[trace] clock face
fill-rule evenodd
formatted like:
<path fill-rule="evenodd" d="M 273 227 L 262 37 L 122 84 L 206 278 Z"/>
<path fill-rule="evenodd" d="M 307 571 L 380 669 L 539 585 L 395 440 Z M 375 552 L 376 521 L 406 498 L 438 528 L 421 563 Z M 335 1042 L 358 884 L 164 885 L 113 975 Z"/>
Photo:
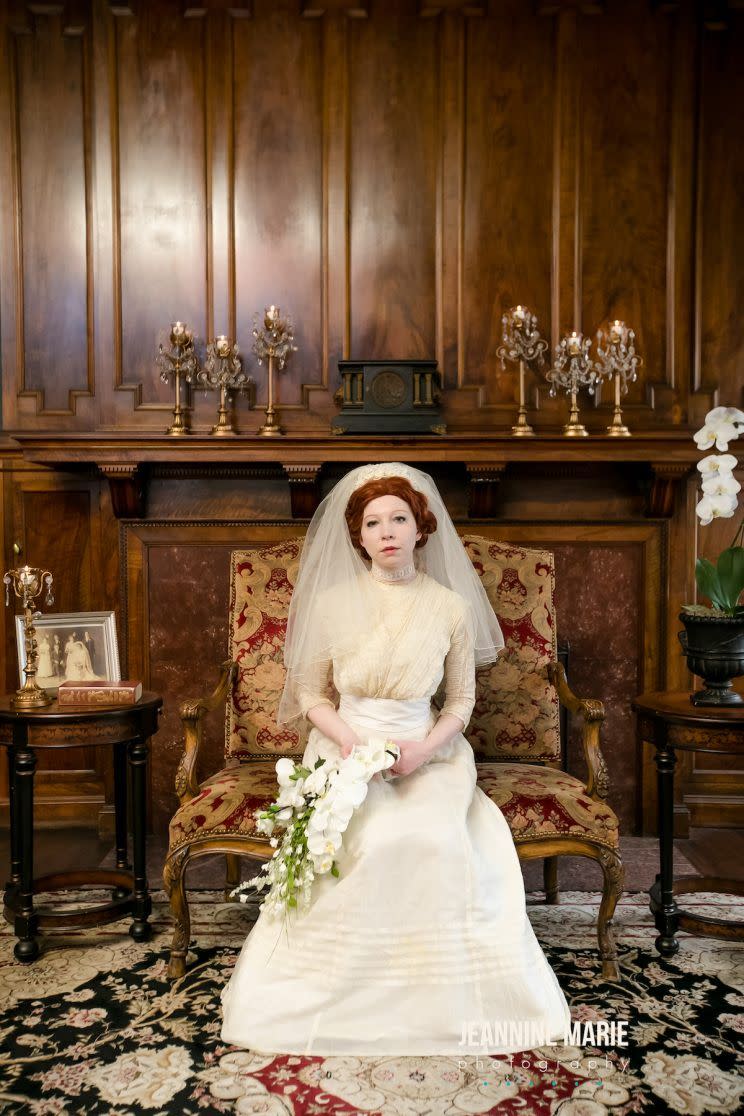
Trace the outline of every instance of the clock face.
<path fill-rule="evenodd" d="M 379 407 L 391 409 L 401 406 L 406 396 L 406 385 L 404 380 L 398 373 L 391 370 L 384 370 L 377 374 L 371 384 L 370 391 L 371 397 Z"/>

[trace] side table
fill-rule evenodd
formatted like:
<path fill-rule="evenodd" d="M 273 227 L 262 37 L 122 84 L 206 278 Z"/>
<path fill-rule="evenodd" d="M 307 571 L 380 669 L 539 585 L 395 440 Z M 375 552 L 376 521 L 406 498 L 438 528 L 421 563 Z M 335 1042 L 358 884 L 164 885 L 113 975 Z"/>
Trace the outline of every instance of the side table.
<path fill-rule="evenodd" d="M 110 708 L 70 709 L 56 704 L 29 710 L 13 708 L 10 695 L 0 696 L 0 746 L 7 747 L 10 796 L 11 869 L 4 896 L 4 917 L 13 924 L 18 939 L 14 951 L 18 961 L 33 962 L 39 954 L 37 931 L 106 924 L 131 913 L 133 918 L 129 933 L 137 941 L 146 941 L 152 932 L 148 921 L 151 905 L 146 874 L 146 770 L 149 737 L 156 732 L 163 699 L 155 693 L 145 692 L 137 704 Z M 114 760 L 116 870 L 84 869 L 33 878 L 33 798 L 34 778 L 38 751 L 79 746 L 112 747 Z M 96 884 L 113 887 L 111 900 L 71 912 L 48 907 L 34 908 L 34 894 L 74 887 L 84 884 Z M 133 872 L 128 863 L 127 810 L 127 763 L 131 774 L 133 830 Z"/>
<path fill-rule="evenodd" d="M 651 908 L 659 935 L 656 940 L 656 948 L 663 957 L 672 957 L 680 947 L 675 936 L 677 929 L 732 940 L 744 940 L 744 922 L 697 916 L 678 908 L 675 898 L 676 894 L 703 892 L 744 895 L 744 881 L 712 876 L 689 876 L 673 879 L 673 838 L 674 776 L 677 750 L 726 754 L 735 754 L 744 750 L 744 707 L 710 707 L 692 706 L 688 692 L 656 692 L 640 695 L 630 704 L 637 715 L 641 741 L 654 745 L 657 776 L 660 855 L 660 871 L 649 891 Z"/>

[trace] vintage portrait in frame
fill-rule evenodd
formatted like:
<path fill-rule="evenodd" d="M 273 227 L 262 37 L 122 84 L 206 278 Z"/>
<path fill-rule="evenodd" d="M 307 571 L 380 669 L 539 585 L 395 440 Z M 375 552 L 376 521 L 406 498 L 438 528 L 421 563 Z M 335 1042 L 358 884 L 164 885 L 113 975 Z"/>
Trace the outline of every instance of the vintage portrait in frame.
<path fill-rule="evenodd" d="M 38 661 L 36 681 L 42 688 L 55 692 L 61 682 L 70 681 L 121 680 L 114 611 L 45 614 L 34 620 L 38 647 Z M 26 661 L 23 615 L 16 617 L 16 629 L 20 682 L 25 682 L 24 669 Z"/>

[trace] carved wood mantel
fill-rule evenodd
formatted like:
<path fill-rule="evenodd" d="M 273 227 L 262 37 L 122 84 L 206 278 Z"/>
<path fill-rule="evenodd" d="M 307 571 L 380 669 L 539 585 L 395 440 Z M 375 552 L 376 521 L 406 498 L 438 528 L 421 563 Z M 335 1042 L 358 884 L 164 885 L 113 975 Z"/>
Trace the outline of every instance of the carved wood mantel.
<path fill-rule="evenodd" d="M 470 489 L 470 514 L 475 519 L 496 514 L 499 488 L 505 475 L 524 464 L 584 468 L 609 465 L 630 467 L 644 497 L 644 514 L 651 518 L 672 518 L 679 486 L 693 470 L 700 456 L 688 430 L 665 430 L 623 439 L 594 435 L 577 440 L 554 435 L 518 440 L 505 433 L 460 432 L 435 436 L 343 436 L 293 433 L 275 441 L 248 435 L 221 440 L 197 434 L 190 437 L 187 444 L 162 435 L 18 433 L 12 436 L 16 451 L 25 462 L 60 469 L 89 465 L 108 477 L 115 515 L 124 519 L 141 515 L 146 503 L 147 467 L 151 465 L 178 465 L 196 469 L 228 465 L 246 468 L 275 464 L 283 469 L 290 488 L 292 515 L 296 518 L 310 518 L 321 496 L 318 480 L 323 464 L 358 464 L 363 462 L 404 460 L 412 464 L 447 463 L 466 466 Z"/>

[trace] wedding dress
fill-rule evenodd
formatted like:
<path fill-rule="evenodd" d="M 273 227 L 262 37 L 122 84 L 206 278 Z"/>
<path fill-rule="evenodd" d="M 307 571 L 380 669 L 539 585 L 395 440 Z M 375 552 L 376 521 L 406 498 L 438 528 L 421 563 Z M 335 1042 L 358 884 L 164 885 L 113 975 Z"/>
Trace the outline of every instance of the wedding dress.
<path fill-rule="evenodd" d="M 519 861 L 509 828 L 499 808 L 477 786 L 473 752 L 463 733 L 409 775 L 388 780 L 378 773 L 370 782 L 366 799 L 353 815 L 336 858 L 340 874 L 315 877 L 310 910 L 285 925 L 261 912 L 243 947 L 229 984 L 223 991 L 222 1041 L 263 1053 L 322 1055 L 461 1055 L 474 1052 L 461 1042 L 467 1028 L 515 1021 L 544 1027 L 557 1043 L 570 1025 L 569 1005 L 529 923 Z M 378 610 L 355 650 L 318 667 L 318 685 L 302 694 L 304 711 L 326 700 L 325 682 L 330 674 L 340 696 L 339 713 L 363 741 L 367 735 L 423 740 L 438 717 L 430 702 L 444 678 L 444 712 L 454 713 L 467 726 L 474 703 L 473 642 L 465 622 L 463 598 L 421 571 L 405 584 L 374 581 Z M 303 759 L 311 768 L 317 757 L 340 758 L 340 747 L 313 727 Z M 513 1053 L 534 1046 L 518 1038 L 488 1046 L 489 1053 Z"/>

